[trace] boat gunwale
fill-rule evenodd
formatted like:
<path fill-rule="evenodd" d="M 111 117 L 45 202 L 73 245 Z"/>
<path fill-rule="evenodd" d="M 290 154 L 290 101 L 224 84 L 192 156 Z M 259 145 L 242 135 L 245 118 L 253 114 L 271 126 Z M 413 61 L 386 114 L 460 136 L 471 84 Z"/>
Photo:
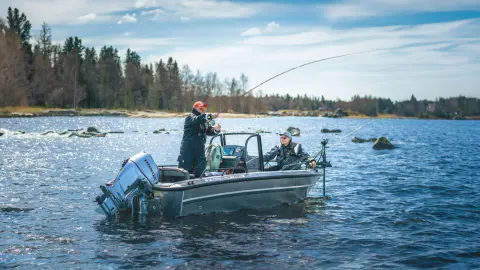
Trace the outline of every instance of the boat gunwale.
<path fill-rule="evenodd" d="M 277 172 L 273 171 L 253 172 L 252 173 L 273 173 L 275 174 L 263 175 L 249 175 L 250 173 L 245 173 L 233 174 L 222 176 L 212 176 L 200 178 L 190 179 L 169 183 L 158 183 L 152 186 L 153 191 L 183 191 L 200 187 L 203 187 L 231 183 L 247 181 L 270 180 L 282 178 L 315 177 L 313 176 L 319 177 L 323 174 L 321 172 L 313 170 L 299 170 L 294 171 L 289 171 Z M 199 180 L 208 180 L 197 184 L 194 182 Z M 171 184 L 171 186 L 159 186 L 163 184 Z M 173 187 L 173 185 L 182 185 L 178 186 Z M 188 184 L 192 182 L 193 180 L 194 184 Z M 232 177 L 236 175 L 238 177 Z M 225 176 L 229 176 L 226 179 Z"/>

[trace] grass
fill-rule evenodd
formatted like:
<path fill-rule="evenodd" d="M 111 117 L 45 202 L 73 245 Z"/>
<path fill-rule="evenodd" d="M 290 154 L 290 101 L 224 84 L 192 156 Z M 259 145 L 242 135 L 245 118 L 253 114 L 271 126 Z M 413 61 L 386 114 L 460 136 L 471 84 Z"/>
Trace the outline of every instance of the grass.
<path fill-rule="evenodd" d="M 0 112 L 6 113 L 10 112 L 25 113 L 39 113 L 46 109 L 47 108 L 41 107 L 34 107 L 24 106 L 14 107 L 8 106 L 10 107 L 0 107 Z"/>

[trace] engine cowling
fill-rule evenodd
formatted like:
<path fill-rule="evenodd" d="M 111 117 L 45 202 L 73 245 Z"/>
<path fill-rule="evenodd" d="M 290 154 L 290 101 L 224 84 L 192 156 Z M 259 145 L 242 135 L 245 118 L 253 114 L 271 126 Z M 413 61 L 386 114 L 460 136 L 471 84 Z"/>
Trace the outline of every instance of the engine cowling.
<path fill-rule="evenodd" d="M 102 195 L 97 197 L 96 200 L 99 206 L 96 210 L 96 212 L 109 216 L 113 216 L 119 210 L 133 207 L 133 201 L 136 196 L 139 200 L 140 204 L 140 213 L 146 213 L 147 209 L 147 197 L 152 191 L 153 185 L 159 182 L 159 170 L 151 155 L 145 152 L 140 152 L 128 159 L 124 163 L 120 171 L 116 177 L 105 185 L 99 186 L 103 193 Z"/>

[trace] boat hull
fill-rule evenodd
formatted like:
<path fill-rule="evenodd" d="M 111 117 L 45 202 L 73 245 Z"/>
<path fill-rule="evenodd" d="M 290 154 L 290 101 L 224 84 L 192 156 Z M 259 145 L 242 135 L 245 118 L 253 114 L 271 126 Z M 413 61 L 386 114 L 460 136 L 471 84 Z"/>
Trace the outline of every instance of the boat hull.
<path fill-rule="evenodd" d="M 243 209 L 256 209 L 269 208 L 284 204 L 292 204 L 304 200 L 321 175 L 321 172 L 304 170 L 302 171 L 262 172 L 229 175 L 182 181 L 176 183 L 162 184 L 158 184 L 153 187 L 153 193 L 155 202 L 151 205 L 157 205 L 156 209 L 161 208 L 163 216 L 170 217 L 174 217 L 203 214 L 215 212 L 231 212 Z"/>

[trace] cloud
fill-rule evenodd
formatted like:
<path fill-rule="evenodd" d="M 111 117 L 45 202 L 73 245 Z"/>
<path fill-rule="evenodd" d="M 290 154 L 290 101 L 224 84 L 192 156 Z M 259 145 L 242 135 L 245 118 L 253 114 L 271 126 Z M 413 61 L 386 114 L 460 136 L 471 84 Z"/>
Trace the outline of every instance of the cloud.
<path fill-rule="evenodd" d="M 267 25 L 266 30 L 267 31 L 269 32 L 280 28 L 280 25 L 276 23 L 274 22 L 276 21 L 273 21 Z"/>
<path fill-rule="evenodd" d="M 96 14 L 96 20 L 91 20 L 90 22 L 102 21 L 115 19 L 112 15 L 121 12 L 130 12 L 134 9 L 143 9 L 156 8 L 165 10 L 169 16 L 165 18 L 177 20 L 182 17 L 194 19 L 217 19 L 246 18 L 262 12 L 269 12 L 280 6 L 276 4 L 260 3 L 238 3 L 229 1 L 209 0 L 211 1 L 199 0 L 139 0 L 135 1 L 129 0 L 116 0 L 113 4 L 111 1 L 85 0 L 45 0 L 41 1 L 37 0 L 2 0 L 0 3 L 0 10 L 5 10 L 10 6 L 15 7 L 26 14 L 34 28 L 39 28 L 44 21 L 51 25 L 67 25 L 85 23 L 82 21 L 78 21 L 77 18 L 90 14 Z M 155 14 L 151 15 L 155 18 Z"/>
<path fill-rule="evenodd" d="M 368 94 L 400 100 L 414 94 L 419 98 L 433 99 L 438 96 L 449 96 L 461 94 L 480 97 L 477 86 L 480 82 L 478 74 L 480 63 L 477 56 L 480 45 L 480 33 L 471 31 L 480 26 L 480 20 L 464 20 L 455 22 L 410 26 L 399 25 L 395 26 L 360 28 L 345 30 L 336 30 L 329 28 L 324 28 L 288 35 L 257 37 L 246 37 L 245 42 L 230 46 L 221 46 L 201 48 L 197 45 L 190 47 L 179 47 L 162 54 L 149 54 L 142 58 L 153 63 L 171 56 L 181 65 L 188 64 L 191 70 L 200 70 L 204 73 L 210 71 L 217 72 L 220 77 L 238 77 L 243 71 L 249 78 L 250 88 L 277 74 L 296 66 L 319 59 L 338 55 L 383 48 L 384 50 L 325 61 L 304 67 L 281 76 L 260 87 L 264 93 L 323 95 L 328 98 L 348 99 L 355 94 Z M 466 37 L 459 33 L 470 32 L 470 36 Z"/>
<path fill-rule="evenodd" d="M 131 15 L 130 16 L 127 12 L 127 14 L 121 17 L 121 18 L 117 23 L 117 24 L 128 23 L 133 23 L 137 21 L 136 14 L 134 13 Z"/>
<path fill-rule="evenodd" d="M 187 21 L 191 19 L 189 17 L 185 17 L 184 16 L 180 17 L 180 20 L 185 21 Z"/>
<path fill-rule="evenodd" d="M 261 30 L 260 29 L 256 27 L 253 27 L 241 33 L 241 36 L 252 36 L 259 35 L 261 34 Z"/>
<path fill-rule="evenodd" d="M 165 11 L 161 9 L 153 9 L 155 10 L 143 11 L 141 13 L 142 16 L 147 16 L 151 15 L 151 19 L 155 21 L 168 18 L 171 15 Z"/>
<path fill-rule="evenodd" d="M 113 19 L 112 13 L 117 12 L 126 11 L 132 8 L 132 4 L 131 0 L 116 0 L 114 4 L 108 1 L 84 0 L 45 0 L 41 1 L 35 0 L 24 0 L 20 1 L 16 0 L 2 0 L 0 3 L 0 9 L 5 10 L 10 6 L 18 8 L 22 12 L 26 14 L 28 20 L 31 22 L 34 29 L 39 29 L 44 21 L 50 25 L 70 25 L 87 23 L 83 20 L 78 19 L 84 16 L 88 16 L 85 19 L 91 18 L 94 13 L 97 19 L 88 21 L 89 23 L 96 22 L 100 22 Z"/>
<path fill-rule="evenodd" d="M 445 39 L 446 37 L 451 38 L 451 34 L 454 30 L 456 32 L 465 28 L 477 27 L 480 21 L 476 20 L 462 20 L 450 22 L 426 24 L 414 26 L 405 26 L 401 25 L 369 28 L 357 28 L 342 30 L 334 30 L 325 27 L 314 30 L 287 35 L 254 37 L 248 38 L 241 43 L 252 45 L 274 46 L 295 45 L 309 45 L 348 40 L 367 40 L 372 39 L 385 40 L 389 43 L 394 41 L 400 46 L 416 41 L 421 42 L 426 40 L 435 41 Z"/>
<path fill-rule="evenodd" d="M 91 22 L 89 21 L 94 21 L 97 17 L 95 13 L 91 13 L 83 16 L 78 17 L 77 20 L 78 22 L 83 24 L 86 23 Z"/>
<path fill-rule="evenodd" d="M 202 0 L 178 0 L 174 1 L 162 0 L 155 1 L 147 0 L 137 0 L 135 4 L 135 8 L 158 8 L 150 11 L 142 12 L 142 15 L 152 15 L 152 20 L 185 18 L 194 19 L 220 19 L 243 18 L 247 18 L 259 13 L 279 7 L 277 4 L 259 3 L 237 3 L 230 1 L 224 1 L 212 0 L 208 1 Z"/>
<path fill-rule="evenodd" d="M 273 21 L 268 24 L 264 31 L 256 27 L 253 27 L 241 33 L 241 36 L 256 36 L 260 35 L 265 32 L 271 32 L 275 30 L 280 28 L 280 25 L 276 23 L 274 22 L 276 21 Z"/>
<path fill-rule="evenodd" d="M 327 18 L 336 20 L 344 18 L 353 19 L 358 19 L 368 17 L 391 15 L 398 13 L 438 12 L 470 10 L 480 10 L 480 2 L 476 0 L 442 1 L 432 0 L 417 1 L 401 0 L 349 0 L 332 4 L 318 5 L 322 12 Z"/>
<path fill-rule="evenodd" d="M 136 0 L 134 5 L 136 9 L 137 8 L 144 8 L 155 7 L 157 4 L 156 0 Z"/>

